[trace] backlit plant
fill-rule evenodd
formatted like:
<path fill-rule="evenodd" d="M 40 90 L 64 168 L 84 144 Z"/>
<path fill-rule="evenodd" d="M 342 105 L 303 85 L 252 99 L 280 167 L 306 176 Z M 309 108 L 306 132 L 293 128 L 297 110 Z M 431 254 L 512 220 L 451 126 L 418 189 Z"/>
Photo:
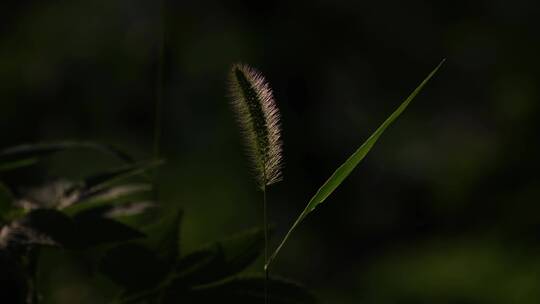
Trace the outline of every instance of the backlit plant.
<path fill-rule="evenodd" d="M 271 90 L 261 73 L 246 65 L 238 64 L 233 66 L 230 75 L 230 84 L 233 107 L 236 113 L 247 144 L 248 154 L 252 161 L 259 187 L 263 193 L 263 198 L 265 241 L 265 258 L 264 271 L 267 280 L 270 265 L 298 225 L 320 204 L 324 202 L 366 156 L 382 134 L 401 114 L 443 64 L 444 59 L 363 144 L 331 175 L 310 200 L 305 208 L 300 214 L 272 255 L 268 257 L 268 229 L 266 187 L 281 179 L 282 151 L 280 133 L 279 113 Z M 267 301 L 267 289 L 265 285 L 265 301 Z"/>
<path fill-rule="evenodd" d="M 296 283 L 268 275 L 270 266 L 299 224 L 334 192 L 366 156 L 383 133 L 402 113 L 441 66 L 442 61 L 382 124 L 327 180 L 312 197 L 272 254 L 269 254 L 266 192 L 268 187 L 282 179 L 283 155 L 279 112 L 271 90 L 261 74 L 251 67 L 241 64 L 233 65 L 229 77 L 232 106 L 240 124 L 257 183 L 263 195 L 263 227 L 252 229 L 187 252 L 180 244 L 183 213 L 180 209 L 163 210 L 156 200 L 154 180 L 148 176 L 149 171 L 164 163 L 159 159 L 136 161 L 126 153 L 110 146 L 87 142 L 61 142 L 23 145 L 0 150 L 0 287 L 2 303 L 33 304 L 51 301 L 52 290 L 42 287 L 46 284 L 53 284 L 48 279 L 55 269 L 42 262 L 46 257 L 68 255 L 89 269 L 88 281 L 95 283 L 94 290 L 102 290 L 108 303 L 244 303 L 300 304 L 317 303 L 316 297 Z M 46 178 L 41 184 L 25 187 L 16 176 L 22 171 L 33 177 L 41 175 L 34 167 L 53 155 L 83 149 L 108 155 L 115 159 L 119 166 L 76 180 L 65 178 Z M 264 252 L 264 270 L 262 274 L 244 274 L 245 270 Z"/>

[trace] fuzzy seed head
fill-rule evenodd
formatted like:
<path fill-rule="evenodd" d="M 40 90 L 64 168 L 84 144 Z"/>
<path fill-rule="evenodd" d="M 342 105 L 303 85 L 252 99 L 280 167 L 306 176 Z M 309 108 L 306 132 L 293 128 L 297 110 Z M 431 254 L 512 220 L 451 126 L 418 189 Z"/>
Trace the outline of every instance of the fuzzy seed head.
<path fill-rule="evenodd" d="M 281 170 L 282 166 L 282 150 L 280 116 L 271 89 L 260 72 L 244 64 L 234 64 L 230 74 L 230 92 L 233 110 L 236 112 L 239 124 L 243 134 L 249 155 L 253 164 L 257 179 L 260 188 L 264 188 L 281 180 L 282 176 Z"/>

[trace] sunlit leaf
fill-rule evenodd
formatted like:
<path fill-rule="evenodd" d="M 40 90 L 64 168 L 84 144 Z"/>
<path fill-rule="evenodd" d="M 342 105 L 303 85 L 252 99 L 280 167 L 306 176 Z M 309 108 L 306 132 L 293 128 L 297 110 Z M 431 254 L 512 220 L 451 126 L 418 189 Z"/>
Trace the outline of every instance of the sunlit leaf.
<path fill-rule="evenodd" d="M 86 195 L 86 197 L 63 209 L 63 211 L 67 214 L 73 215 L 94 210 L 99 209 L 105 212 L 109 211 L 112 207 L 130 203 L 137 201 L 150 199 L 149 195 L 153 187 L 149 184 L 140 183 L 142 184 L 130 184 L 114 186 L 94 193 L 90 195 Z"/>
<path fill-rule="evenodd" d="M 153 160 L 149 161 L 125 166 L 96 174 L 87 178 L 82 182 L 82 186 L 77 189 L 80 193 L 77 201 L 62 210 L 67 214 L 73 215 L 98 209 L 105 212 L 113 206 L 148 199 L 141 196 L 151 190 L 151 184 L 138 184 L 116 185 L 117 183 L 135 176 L 141 175 L 153 168 L 162 164 L 162 160 Z"/>
<path fill-rule="evenodd" d="M 143 162 L 129 165 L 118 168 L 105 172 L 103 172 L 87 178 L 84 182 L 84 189 L 85 195 L 90 195 L 94 193 L 98 192 L 111 186 L 115 183 L 126 179 L 135 176 L 145 173 L 147 171 L 163 164 L 165 162 L 162 160 L 150 160 L 152 161 Z"/>
<path fill-rule="evenodd" d="M 383 123 L 327 180 L 318 190 L 312 198 L 289 230 L 280 244 L 270 257 L 265 266 L 267 268 L 279 252 L 288 239 L 291 234 L 301 222 L 333 193 L 365 157 L 369 152 L 387 128 L 400 116 L 410 103 L 436 73 L 445 61 L 443 60 L 419 85 L 405 100 Z"/>

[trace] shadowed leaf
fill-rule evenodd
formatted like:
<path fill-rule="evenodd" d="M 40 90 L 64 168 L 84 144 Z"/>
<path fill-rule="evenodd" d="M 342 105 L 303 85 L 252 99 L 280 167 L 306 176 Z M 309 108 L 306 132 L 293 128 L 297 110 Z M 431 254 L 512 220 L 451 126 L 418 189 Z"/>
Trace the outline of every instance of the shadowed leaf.
<path fill-rule="evenodd" d="M 265 280 L 264 276 L 240 276 L 217 283 L 186 290 L 187 289 L 177 289 L 174 285 L 164 293 L 163 303 L 187 303 L 200 304 L 223 303 L 250 304 L 265 303 L 264 284 Z M 268 302 L 275 304 L 313 304 L 317 302 L 314 296 L 304 288 L 296 283 L 278 278 L 270 278 L 268 282 Z"/>
<path fill-rule="evenodd" d="M 180 210 L 176 211 L 170 212 L 158 222 L 142 228 L 142 230 L 148 237 L 141 241 L 146 247 L 157 253 L 160 258 L 169 263 L 175 262 L 178 258 L 180 247 L 180 229 L 183 212 Z"/>
<path fill-rule="evenodd" d="M 11 192 L 4 184 L 0 183 L 0 225 L 1 225 L 3 221 L 8 221 L 10 218 L 10 214 L 16 210 L 17 209 L 13 204 L 15 199 L 14 198 L 12 193 Z"/>
<path fill-rule="evenodd" d="M 179 252 L 179 239 L 180 225 L 183 212 L 179 210 L 174 212 L 169 213 L 157 222 L 140 229 L 146 233 L 147 238 L 119 245 L 107 251 L 101 263 L 101 271 L 112 280 L 123 288 L 122 297 L 122 303 L 126 302 L 130 302 L 129 298 L 137 298 L 139 293 L 145 293 L 150 291 L 165 280 L 173 271 Z"/>
<path fill-rule="evenodd" d="M 20 225 L 29 229 L 39 236 L 49 238 L 57 244 L 68 247 L 73 247 L 79 244 L 78 236 L 76 231 L 77 229 L 73 220 L 69 217 L 58 211 L 51 209 L 37 209 L 31 211 L 24 217 L 20 220 Z M 36 244 L 40 244 L 38 241 Z"/>
<path fill-rule="evenodd" d="M 26 245 L 56 245 L 64 247 L 68 249 L 83 249 L 102 244 L 120 242 L 141 238 L 144 234 L 128 226 L 107 218 L 93 217 L 79 217 L 71 218 L 58 211 L 51 209 L 37 209 L 30 212 L 20 220 L 10 225 L 11 229 L 22 237 Z"/>
<path fill-rule="evenodd" d="M 264 234 L 262 229 L 255 228 L 207 246 L 183 257 L 178 263 L 176 271 L 176 280 L 178 285 L 198 285 L 210 283 L 218 281 L 242 271 L 252 264 L 262 253 L 264 246 Z"/>
<path fill-rule="evenodd" d="M 0 151 L 0 172 L 14 169 L 31 165 L 37 162 L 40 158 L 45 157 L 58 152 L 71 149 L 89 149 L 111 155 L 125 162 L 132 162 L 132 158 L 127 154 L 112 146 L 108 145 L 91 142 L 72 142 L 66 141 L 64 142 L 54 142 L 46 143 L 28 144 L 11 147 L 1 150 Z"/>
<path fill-rule="evenodd" d="M 19 262 L 6 251 L 0 248 L 0 302 L 14 304 L 21 304 L 26 303 L 26 297 L 28 288 L 26 279 L 23 274 L 24 273 L 22 267 Z"/>
<path fill-rule="evenodd" d="M 143 238 L 145 234 L 126 225 L 111 219 L 97 216 L 76 216 L 74 219 L 77 234 L 79 238 L 79 242 L 78 246 L 85 248 L 96 246 L 102 244 L 123 242 Z"/>
<path fill-rule="evenodd" d="M 131 293 L 153 288 L 163 280 L 169 271 L 169 267 L 164 261 L 159 258 L 155 252 L 137 243 L 130 242 L 115 247 L 108 251 L 100 262 L 100 271 L 115 283 L 123 288 L 125 293 Z"/>

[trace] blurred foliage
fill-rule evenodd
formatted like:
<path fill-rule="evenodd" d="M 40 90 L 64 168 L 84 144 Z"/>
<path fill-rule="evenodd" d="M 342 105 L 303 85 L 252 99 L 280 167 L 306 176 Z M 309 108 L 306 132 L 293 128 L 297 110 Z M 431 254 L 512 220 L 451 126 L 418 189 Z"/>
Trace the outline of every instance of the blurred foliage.
<path fill-rule="evenodd" d="M 2 270 L 0 274 L 0 300 L 12 303 L 31 304 L 64 302 L 51 295 L 67 286 L 68 281 L 58 280 L 52 285 L 43 284 L 55 269 L 40 251 L 55 248 L 57 256 L 65 251 L 78 258 L 71 260 L 88 269 L 86 282 L 95 288 L 94 293 L 77 301 L 90 302 L 107 295 L 109 287 L 104 292 L 88 281 L 102 277 L 115 285 L 117 295 L 106 301 L 113 303 L 175 303 L 187 301 L 191 303 L 214 303 L 218 300 L 227 302 L 246 303 L 264 303 L 264 275 L 245 277 L 237 275 L 253 264 L 263 249 L 263 232 L 255 229 L 188 254 L 181 254 L 180 237 L 182 211 L 157 214 L 150 223 L 141 224 L 139 217 L 143 217 L 148 208 L 132 208 L 141 202 L 142 197 L 133 197 L 129 191 L 116 191 L 116 195 L 103 195 L 113 192 L 135 176 L 143 174 L 153 167 L 143 162 L 92 176 L 58 190 L 58 182 L 49 182 L 38 191 L 27 191 L 13 196 L 5 185 L 2 189 L 4 194 L 1 198 L 0 254 Z M 59 149 L 56 143 L 10 148 L 0 151 L 0 155 L 7 165 L 3 168 L 18 168 L 10 163 L 20 164 L 22 159 L 63 151 L 70 148 L 83 146 L 78 144 L 64 145 Z M 273 290 L 271 299 L 275 303 L 316 303 L 315 298 L 307 291 L 297 284 L 272 277 L 270 286 Z M 117 198 L 128 194 L 130 199 L 119 203 Z M 8 173 L 1 177 L 6 184 L 11 184 Z M 156 208 L 155 203 L 145 203 L 145 207 Z M 95 197 L 100 197 L 99 204 L 87 202 L 96 202 Z M 66 262 L 60 260 L 55 263 L 61 264 Z M 42 147 L 55 147 L 48 150 Z"/>

